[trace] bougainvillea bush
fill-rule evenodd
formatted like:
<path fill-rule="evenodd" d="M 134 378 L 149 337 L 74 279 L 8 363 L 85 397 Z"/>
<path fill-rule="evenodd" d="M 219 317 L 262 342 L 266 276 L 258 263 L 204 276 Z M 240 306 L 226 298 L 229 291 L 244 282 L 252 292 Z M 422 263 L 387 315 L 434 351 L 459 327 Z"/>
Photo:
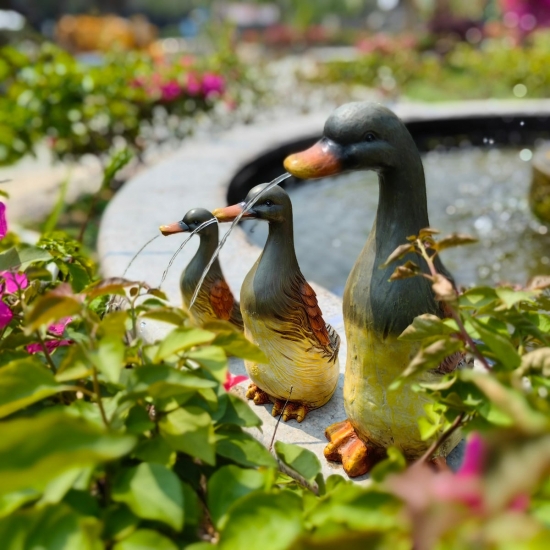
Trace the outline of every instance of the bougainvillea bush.
<path fill-rule="evenodd" d="M 247 101 L 255 100 L 258 89 L 247 68 L 237 60 L 230 47 L 220 47 L 215 54 L 202 57 L 186 55 L 155 58 L 140 52 L 107 55 L 98 66 L 90 66 L 78 61 L 68 53 L 48 42 L 38 45 L 26 44 L 26 48 L 9 46 L 0 49 L 0 164 L 9 164 L 34 151 L 37 144 L 45 141 L 58 158 L 77 157 L 87 153 L 101 155 L 111 149 L 114 141 L 119 148 L 125 145 L 140 153 L 148 144 L 185 137 L 192 129 L 195 117 L 216 108 L 229 112 L 239 105 L 245 90 Z"/>
<path fill-rule="evenodd" d="M 464 463 L 457 473 L 434 471 L 427 457 L 410 466 L 397 449 L 389 448 L 388 458 L 374 468 L 369 485 L 360 486 L 336 474 L 323 479 L 318 458 L 307 450 L 275 440 L 273 453 L 261 445 L 248 431 L 262 426 L 251 408 L 230 390 L 239 380 L 227 373 L 228 355 L 263 361 L 262 353 L 228 325 L 219 323 L 205 330 L 191 327 L 182 309 L 166 303 L 164 294 L 142 282 L 119 279 L 100 280 L 95 266 L 65 234 L 51 231 L 32 246 L 21 242 L 5 224 L 5 206 L 0 203 L 0 539 L 2 549 L 109 550 L 305 549 L 510 549 L 543 550 L 550 546 L 550 303 L 547 279 L 537 279 L 527 288 L 472 288 L 459 297 L 449 282 L 433 270 L 433 254 L 469 240 L 457 235 L 435 241 L 433 231 L 425 232 L 399 248 L 389 261 L 414 252 L 418 260 L 397 266 L 394 277 L 427 276 L 454 315 L 445 321 L 427 314 L 416 319 L 401 337 L 419 341 L 419 352 L 395 385 L 411 383 L 434 398 L 419 425 L 432 450 L 455 429 L 462 428 L 468 439 Z M 447 374 L 437 386 L 420 386 L 415 376 L 460 349 L 475 357 L 479 367 Z M 139 329 L 143 322 L 163 322 L 168 329 L 163 340 L 145 343 Z M 428 274 L 421 274 L 421 261 L 430 267 Z M 433 439 L 440 427 L 444 435 Z"/>

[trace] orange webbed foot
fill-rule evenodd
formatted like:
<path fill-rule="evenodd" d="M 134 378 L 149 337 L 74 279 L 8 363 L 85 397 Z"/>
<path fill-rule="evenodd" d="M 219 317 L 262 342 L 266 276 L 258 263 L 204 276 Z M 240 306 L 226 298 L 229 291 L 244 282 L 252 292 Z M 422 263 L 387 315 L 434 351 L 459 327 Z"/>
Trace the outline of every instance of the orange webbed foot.
<path fill-rule="evenodd" d="M 356 477 L 366 473 L 379 461 L 383 458 L 383 454 L 379 448 L 366 444 L 360 439 L 349 421 L 348 420 L 331 425 L 325 429 L 325 436 L 329 442 L 324 450 L 324 456 L 328 460 L 342 463 L 344 470 L 349 477 Z"/>
<path fill-rule="evenodd" d="M 266 404 L 271 402 L 269 395 L 264 391 L 260 389 L 257 385 L 251 383 L 246 393 L 246 398 L 254 401 L 255 405 L 261 405 Z"/>
<path fill-rule="evenodd" d="M 276 400 L 273 407 L 272 412 L 272 416 L 277 417 L 282 411 L 282 417 L 283 421 L 287 422 L 288 420 L 295 419 L 300 423 L 303 421 L 310 409 L 305 404 L 301 403 L 296 403 L 288 402 L 285 408 L 285 402 L 281 400 Z"/>

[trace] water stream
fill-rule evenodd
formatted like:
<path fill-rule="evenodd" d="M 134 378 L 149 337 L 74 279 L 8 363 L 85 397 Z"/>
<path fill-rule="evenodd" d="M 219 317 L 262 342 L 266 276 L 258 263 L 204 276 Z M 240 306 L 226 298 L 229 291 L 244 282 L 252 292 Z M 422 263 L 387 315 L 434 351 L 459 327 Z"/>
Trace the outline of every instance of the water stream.
<path fill-rule="evenodd" d="M 423 155 L 431 226 L 440 229 L 443 235 L 453 232 L 469 233 L 479 238 L 478 244 L 450 249 L 442 254 L 442 259 L 459 284 L 467 286 L 476 283 L 524 283 L 535 274 L 550 274 L 550 228 L 536 220 L 529 210 L 527 198 L 531 177 L 530 150 L 508 148 L 466 148 L 432 152 Z M 301 183 L 287 188 L 293 202 L 296 252 L 305 277 L 341 295 L 348 275 L 370 232 L 378 202 L 378 185 L 375 173 L 355 172 L 313 183 Z M 241 225 L 254 243 L 263 246 L 267 235 L 267 224 L 260 222 L 246 222 Z"/>

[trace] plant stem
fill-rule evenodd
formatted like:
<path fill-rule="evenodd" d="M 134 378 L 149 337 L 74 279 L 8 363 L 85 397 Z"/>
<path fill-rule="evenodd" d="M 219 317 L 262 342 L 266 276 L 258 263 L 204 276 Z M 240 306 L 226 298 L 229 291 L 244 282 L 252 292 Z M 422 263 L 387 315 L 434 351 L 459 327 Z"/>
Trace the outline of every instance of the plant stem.
<path fill-rule="evenodd" d="M 463 411 L 459 416 L 457 416 L 449 428 L 442 433 L 437 440 L 433 442 L 421 458 L 416 463 L 424 463 L 429 461 L 433 455 L 440 447 L 459 427 L 463 420 L 466 414 Z"/>
<path fill-rule="evenodd" d="M 54 374 L 57 372 L 57 369 L 45 344 L 45 343 L 38 329 L 35 333 L 36 335 L 43 352 L 44 352 L 47 361 L 51 369 Z"/>
<path fill-rule="evenodd" d="M 109 422 L 106 415 L 101 398 L 99 384 L 97 374 L 97 370 L 94 366 L 92 370 L 93 376 L 93 383 L 96 402 L 98 405 L 101 415 L 103 421 L 107 428 L 109 427 Z"/>
<path fill-rule="evenodd" d="M 269 447 L 269 451 L 271 452 L 272 450 L 276 434 L 280 421 L 283 415 L 290 398 L 293 390 L 293 386 L 290 387 L 289 395 L 286 401 L 278 418 L 273 434 Z"/>

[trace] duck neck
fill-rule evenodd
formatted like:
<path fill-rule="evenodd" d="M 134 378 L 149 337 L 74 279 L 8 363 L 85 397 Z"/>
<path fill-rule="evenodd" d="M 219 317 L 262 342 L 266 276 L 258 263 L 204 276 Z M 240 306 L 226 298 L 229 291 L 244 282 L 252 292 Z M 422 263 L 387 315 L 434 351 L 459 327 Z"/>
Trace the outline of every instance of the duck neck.
<path fill-rule="evenodd" d="M 183 275 L 182 282 L 193 285 L 199 280 L 206 266 L 212 257 L 217 247 L 218 242 L 218 238 L 217 234 L 199 233 L 200 240 L 199 247 L 193 258 L 189 263 Z M 214 274 L 221 273 L 221 270 L 218 259 L 216 259 L 209 270 L 209 274 Z"/>
<path fill-rule="evenodd" d="M 429 226 L 426 192 L 424 174 L 420 158 L 413 165 L 409 164 L 402 168 L 394 168 L 379 173 L 379 201 L 375 224 L 376 261 L 377 266 L 385 262 L 388 256 L 401 244 L 406 243 L 408 236 L 418 234 L 419 230 Z"/>
<path fill-rule="evenodd" d="M 299 270 L 294 246 L 293 227 L 292 219 L 281 222 L 270 222 L 268 237 L 263 251 L 259 259 L 258 266 L 258 270 L 269 270 L 264 275 L 270 274 L 275 275 L 282 273 L 290 273 L 295 270 Z"/>

